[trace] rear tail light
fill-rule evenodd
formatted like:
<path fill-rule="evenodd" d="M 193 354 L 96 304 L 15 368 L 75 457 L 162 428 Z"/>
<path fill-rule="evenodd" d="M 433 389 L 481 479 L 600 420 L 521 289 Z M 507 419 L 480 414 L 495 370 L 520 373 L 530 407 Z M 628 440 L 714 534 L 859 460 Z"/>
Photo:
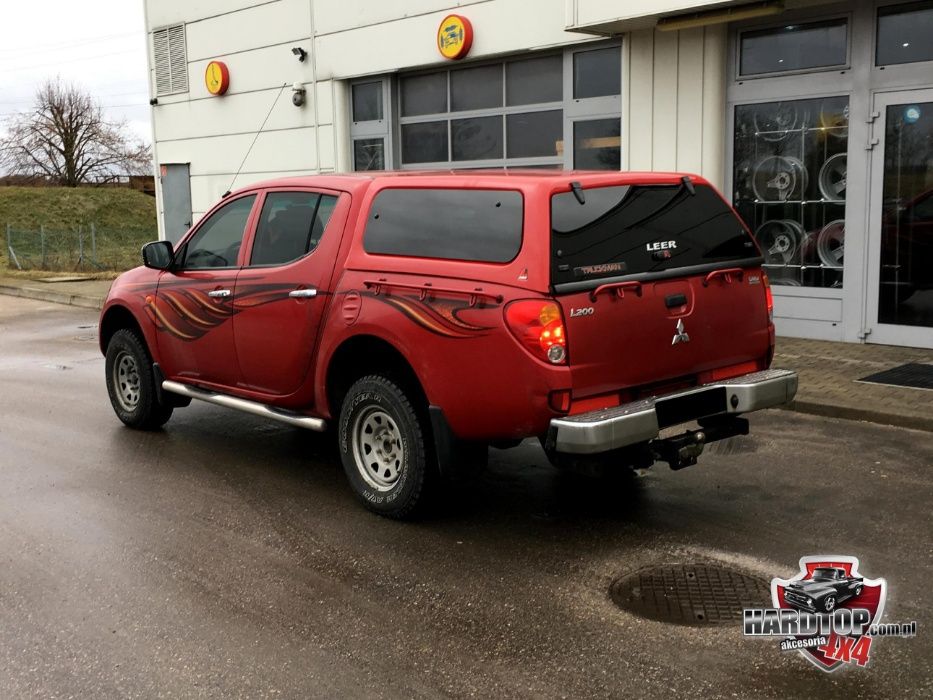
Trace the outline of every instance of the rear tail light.
<path fill-rule="evenodd" d="M 510 303 L 505 310 L 505 320 L 510 331 L 523 346 L 536 357 L 551 364 L 559 365 L 566 364 L 567 355 L 565 329 L 559 306 L 555 302 L 540 300 L 521 300 Z"/>
<path fill-rule="evenodd" d="M 773 295 L 770 283 L 769 278 L 766 272 L 762 271 L 761 275 L 763 286 L 765 290 L 767 310 L 768 312 L 769 321 L 773 321 L 774 309 Z"/>

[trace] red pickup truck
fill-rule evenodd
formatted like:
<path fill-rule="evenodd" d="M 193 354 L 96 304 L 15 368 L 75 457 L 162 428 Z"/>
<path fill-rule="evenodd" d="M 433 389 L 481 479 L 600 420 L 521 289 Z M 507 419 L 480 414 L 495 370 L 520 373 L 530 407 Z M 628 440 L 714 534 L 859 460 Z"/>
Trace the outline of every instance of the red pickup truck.
<path fill-rule="evenodd" d="M 769 369 L 775 345 L 771 295 L 759 248 L 738 216 L 705 179 L 678 173 L 514 172 L 433 172 L 311 176 L 260 183 L 226 196 L 174 246 L 162 240 L 143 247 L 144 265 L 117 278 L 101 313 L 100 332 L 109 395 L 117 416 L 130 427 L 155 429 L 195 398 L 312 430 L 335 429 L 345 471 L 355 492 L 370 509 L 403 518 L 415 512 L 440 479 L 481 463 L 489 446 L 506 447 L 535 436 L 558 466 L 627 468 L 665 460 L 675 469 L 694 463 L 706 442 L 748 432 L 744 413 L 785 403 L 795 395 L 797 378 L 793 372 Z M 694 421 L 700 425 L 662 440 L 660 430 Z"/>

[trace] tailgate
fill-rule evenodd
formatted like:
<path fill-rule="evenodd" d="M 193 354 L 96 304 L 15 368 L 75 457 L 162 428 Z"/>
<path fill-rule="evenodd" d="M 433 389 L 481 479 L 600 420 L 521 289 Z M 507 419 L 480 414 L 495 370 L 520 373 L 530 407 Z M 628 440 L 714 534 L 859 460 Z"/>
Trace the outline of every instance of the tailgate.
<path fill-rule="evenodd" d="M 765 289 L 758 249 L 740 220 L 711 187 L 678 185 L 662 186 L 623 186 L 583 190 L 584 204 L 571 192 L 552 197 L 552 287 L 564 313 L 574 397 L 584 397 L 631 387 L 648 392 L 669 382 L 700 382 L 699 375 L 719 368 L 747 364 L 743 372 L 765 368 L 771 340 Z"/>

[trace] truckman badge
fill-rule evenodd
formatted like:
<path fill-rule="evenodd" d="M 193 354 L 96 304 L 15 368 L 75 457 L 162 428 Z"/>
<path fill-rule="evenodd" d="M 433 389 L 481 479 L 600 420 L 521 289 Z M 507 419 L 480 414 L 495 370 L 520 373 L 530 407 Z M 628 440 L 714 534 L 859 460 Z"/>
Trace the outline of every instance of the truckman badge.
<path fill-rule="evenodd" d="M 749 636 L 784 636 L 780 644 L 781 651 L 797 651 L 806 659 L 825 672 L 832 672 L 846 666 L 864 667 L 868 664 L 873 640 L 880 636 L 897 636 L 910 637 L 916 635 L 916 622 L 901 624 L 880 624 L 886 598 L 886 579 L 867 579 L 858 572 L 858 558 L 838 555 L 803 556 L 800 560 L 800 572 L 790 579 L 773 578 L 771 584 L 773 608 L 743 610 L 744 635 Z"/>
<path fill-rule="evenodd" d="M 672 346 L 681 343 L 685 343 L 690 341 L 690 337 L 685 331 L 685 327 L 682 319 L 678 319 L 675 328 L 675 334 L 672 340 Z"/>

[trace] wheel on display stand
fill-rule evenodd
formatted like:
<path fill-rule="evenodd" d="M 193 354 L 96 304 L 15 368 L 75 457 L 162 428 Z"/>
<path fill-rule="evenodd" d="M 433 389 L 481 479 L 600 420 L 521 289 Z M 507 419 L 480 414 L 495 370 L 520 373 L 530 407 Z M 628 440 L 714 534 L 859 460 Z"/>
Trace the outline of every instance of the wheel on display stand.
<path fill-rule="evenodd" d="M 841 218 L 830 222 L 821 229 L 817 236 L 816 243 L 817 255 L 820 261 L 826 268 L 841 269 L 843 265 L 845 229 L 845 222 Z"/>
<path fill-rule="evenodd" d="M 779 102 L 775 104 L 763 106 L 753 114 L 753 122 L 756 133 L 768 142 L 778 142 L 784 139 L 788 133 L 802 129 L 806 123 L 806 114 L 799 111 L 797 106 L 792 103 Z"/>
<path fill-rule="evenodd" d="M 838 107 L 838 99 L 826 99 L 821 105 L 819 119 L 820 127 L 830 136 L 837 139 L 847 138 L 848 134 L 849 110 L 847 102 L 840 111 Z"/>
<path fill-rule="evenodd" d="M 752 177 L 752 186 L 755 196 L 759 201 L 772 202 L 781 202 L 789 200 L 802 198 L 807 186 L 808 176 L 803 164 L 799 159 L 789 156 L 774 155 L 763 158 L 755 167 Z"/>
<path fill-rule="evenodd" d="M 802 228 L 798 222 L 787 219 L 778 219 L 764 222 L 755 232 L 755 237 L 762 249 L 766 264 L 773 265 L 785 265 L 792 264 L 799 260 L 799 251 L 803 233 Z"/>
<path fill-rule="evenodd" d="M 823 198 L 827 200 L 840 202 L 845 200 L 847 177 L 847 157 L 845 153 L 839 153 L 826 160 L 819 172 L 818 185 Z"/>

